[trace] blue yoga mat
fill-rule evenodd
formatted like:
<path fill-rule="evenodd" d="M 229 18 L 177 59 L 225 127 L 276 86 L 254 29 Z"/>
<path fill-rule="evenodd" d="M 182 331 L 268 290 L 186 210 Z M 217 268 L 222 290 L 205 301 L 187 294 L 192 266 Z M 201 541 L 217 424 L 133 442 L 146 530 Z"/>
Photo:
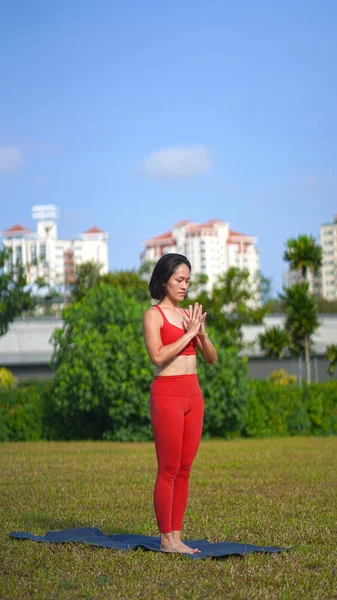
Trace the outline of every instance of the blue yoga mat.
<path fill-rule="evenodd" d="M 107 535 L 103 533 L 97 528 L 93 527 L 87 528 L 77 528 L 60 531 L 48 531 L 45 536 L 38 536 L 25 532 L 12 532 L 9 534 L 12 538 L 19 539 L 28 539 L 39 542 L 60 543 L 84 543 L 96 546 L 118 549 L 119 550 L 128 550 L 140 548 L 151 551 L 160 552 L 160 538 L 133 534 L 127 534 Z M 193 559 L 202 559 L 208 557 L 213 557 L 217 558 L 224 557 L 231 555 L 241 555 L 256 552 L 265 552 L 270 553 L 284 551 L 288 548 L 268 546 L 260 546 L 230 542 L 210 543 L 203 539 L 184 542 L 192 548 L 198 548 L 201 552 L 195 555 L 189 554 L 183 554 Z"/>

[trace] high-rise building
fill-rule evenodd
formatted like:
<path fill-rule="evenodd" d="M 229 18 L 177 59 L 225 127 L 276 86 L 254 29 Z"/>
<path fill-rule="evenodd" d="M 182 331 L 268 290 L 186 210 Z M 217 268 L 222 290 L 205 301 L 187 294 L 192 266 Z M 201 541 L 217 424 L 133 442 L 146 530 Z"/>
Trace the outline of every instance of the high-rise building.
<path fill-rule="evenodd" d="M 145 242 L 145 248 L 141 255 L 141 263 L 148 261 L 153 262 L 158 260 L 163 254 L 176 252 L 185 255 L 191 262 L 193 274 L 207 274 L 209 283 L 204 288 L 210 291 L 219 277 L 231 267 L 246 268 L 249 272 L 252 278 L 257 274 L 260 268 L 256 237 L 247 235 L 231 230 L 228 223 L 214 218 L 201 225 L 191 221 L 180 221 L 173 226 L 172 230 L 154 237 Z"/>
<path fill-rule="evenodd" d="M 309 292 L 317 297 L 322 297 L 322 276 L 321 269 L 316 275 L 309 270 L 307 273 L 306 280 L 309 284 Z M 283 281 L 284 287 L 290 287 L 304 279 L 300 270 L 293 270 L 289 269 L 284 274 Z"/>
<path fill-rule="evenodd" d="M 36 233 L 21 225 L 17 224 L 10 227 L 2 232 L 2 244 L 9 254 L 9 260 L 4 269 L 8 270 L 13 263 L 21 262 L 25 268 L 28 283 L 33 283 L 40 277 L 53 287 L 63 290 L 73 281 L 75 265 L 90 261 L 94 261 L 101 266 L 101 273 L 108 272 L 108 248 L 107 244 L 108 234 L 97 227 L 92 227 L 81 234 L 78 239 L 67 240 L 58 238 L 57 227 L 57 220 L 59 216 L 58 208 L 53 205 L 40 205 L 32 207 L 32 216 L 37 222 L 37 229 Z"/>
<path fill-rule="evenodd" d="M 321 244 L 323 252 L 323 263 L 321 272 L 322 280 L 322 296 L 328 300 L 332 301 L 337 299 L 337 215 L 334 215 L 334 220 L 330 223 L 322 224 L 320 229 L 321 237 Z"/>

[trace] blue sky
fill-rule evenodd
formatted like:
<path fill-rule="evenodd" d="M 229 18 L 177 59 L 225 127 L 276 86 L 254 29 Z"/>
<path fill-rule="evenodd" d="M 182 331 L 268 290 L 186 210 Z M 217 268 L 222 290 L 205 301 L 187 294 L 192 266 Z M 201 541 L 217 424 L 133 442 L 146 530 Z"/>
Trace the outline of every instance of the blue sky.
<path fill-rule="evenodd" d="M 168 230 L 175 222 L 185 218 L 200 222 L 213 218 L 228 220 L 232 229 L 258 236 L 262 273 L 272 278 L 274 291 L 282 290 L 283 254 L 285 239 L 303 233 L 319 236 L 320 223 L 331 221 L 337 209 L 337 35 L 337 3 L 333 0 L 286 0 L 274 3 L 266 0 L 243 0 L 239 2 L 171 0 L 168 4 L 151 0 L 57 2 L 12 0 L 0 6 L 1 107 L 0 112 L 0 230 L 19 222 L 32 228 L 31 209 L 33 204 L 57 204 L 60 208 L 59 235 L 72 238 L 93 224 L 109 232 L 110 269 L 138 267 L 143 240 Z"/>

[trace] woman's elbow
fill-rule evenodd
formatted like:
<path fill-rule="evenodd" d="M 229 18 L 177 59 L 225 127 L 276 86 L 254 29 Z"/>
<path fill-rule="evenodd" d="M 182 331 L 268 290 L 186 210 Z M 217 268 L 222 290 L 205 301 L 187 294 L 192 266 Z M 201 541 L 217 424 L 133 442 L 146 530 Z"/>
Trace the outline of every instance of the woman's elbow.
<path fill-rule="evenodd" d="M 153 364 L 157 367 L 161 367 L 163 364 L 163 360 L 157 356 L 152 356 L 150 357 Z"/>
<path fill-rule="evenodd" d="M 217 361 L 218 359 L 217 354 L 214 356 L 210 357 L 208 361 L 207 362 L 212 365 L 214 365 Z"/>

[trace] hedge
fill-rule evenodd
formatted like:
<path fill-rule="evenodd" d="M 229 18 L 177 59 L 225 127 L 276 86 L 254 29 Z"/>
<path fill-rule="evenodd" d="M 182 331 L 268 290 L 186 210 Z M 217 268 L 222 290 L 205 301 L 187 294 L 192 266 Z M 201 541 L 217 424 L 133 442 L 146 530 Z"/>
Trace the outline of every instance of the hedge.
<path fill-rule="evenodd" d="M 337 435 L 337 381 L 318 384 L 304 385 L 300 388 L 295 385 L 281 386 L 269 381 L 250 381 L 245 379 L 244 374 L 245 366 L 241 364 L 241 379 L 239 370 L 234 371 L 230 377 L 231 363 L 230 359 L 227 368 L 223 372 L 209 369 L 201 370 L 200 379 L 205 399 L 204 438 L 220 437 L 227 438 L 235 436 L 260 437 L 303 435 Z M 57 406 L 52 390 L 52 382 L 31 382 L 27 385 L 22 384 L 14 389 L 0 390 L 0 441 L 60 440 L 64 439 L 115 439 L 124 441 L 145 440 L 152 439 L 148 408 L 148 390 L 146 405 L 142 403 L 137 414 L 133 404 L 129 424 L 123 404 L 116 402 L 112 412 L 111 407 L 105 414 L 101 411 L 80 411 L 74 415 L 72 423 L 68 413 L 63 415 Z M 118 429 L 110 424 L 113 419 L 118 423 Z M 76 432 L 76 436 L 72 438 L 72 432 Z M 235 360 L 234 354 L 231 360 Z"/>

